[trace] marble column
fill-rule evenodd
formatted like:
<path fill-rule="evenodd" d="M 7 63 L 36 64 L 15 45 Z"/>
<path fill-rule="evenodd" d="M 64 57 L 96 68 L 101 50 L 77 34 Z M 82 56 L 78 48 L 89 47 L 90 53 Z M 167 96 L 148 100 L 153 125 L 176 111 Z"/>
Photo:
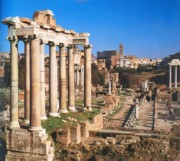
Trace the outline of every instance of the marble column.
<path fill-rule="evenodd" d="M 30 49 L 31 54 L 30 55 L 30 90 L 31 88 L 30 95 L 30 129 L 28 130 L 37 131 L 42 129 L 41 124 L 41 109 L 40 111 L 41 104 L 40 97 L 41 99 L 40 86 L 40 41 L 37 37 L 36 39 L 36 35 L 31 35 L 30 38 L 31 38 Z"/>
<path fill-rule="evenodd" d="M 80 83 L 82 87 L 84 84 L 84 67 L 82 65 L 81 69 L 81 73 L 80 71 L 81 76 L 79 77 L 81 77 L 80 80 L 81 82 Z"/>
<path fill-rule="evenodd" d="M 50 77 L 49 75 L 50 79 L 50 86 L 49 84 L 50 90 L 49 88 L 50 93 L 49 97 L 50 105 L 50 111 L 49 115 L 55 117 L 59 116 L 58 112 L 57 111 L 57 68 L 56 51 L 56 44 L 55 46 L 54 42 L 49 42 L 50 50 Z"/>
<path fill-rule="evenodd" d="M 17 45 L 18 41 L 17 37 L 13 36 L 14 37 L 9 37 L 10 45 L 11 62 L 11 81 L 10 98 L 10 126 L 8 126 L 12 129 L 14 128 L 18 128 L 20 127 L 18 119 L 18 49 Z"/>
<path fill-rule="evenodd" d="M 25 84 L 24 97 L 25 105 L 24 103 L 25 107 L 25 121 L 24 119 L 25 124 L 29 124 L 30 120 L 30 43 L 29 39 L 26 39 L 24 40 L 25 44 L 25 81 L 24 79 Z"/>
<path fill-rule="evenodd" d="M 77 68 L 76 73 L 77 78 L 76 76 L 76 78 L 77 84 L 75 85 L 79 85 L 80 80 L 79 77 L 79 68 Z"/>
<path fill-rule="evenodd" d="M 169 66 L 169 88 L 173 87 L 172 86 L 172 68 L 170 64 Z"/>
<path fill-rule="evenodd" d="M 177 64 L 175 67 L 175 88 L 177 88 Z"/>
<path fill-rule="evenodd" d="M 76 72 L 76 68 L 74 68 L 74 76 L 75 86 L 77 81 Z"/>
<path fill-rule="evenodd" d="M 40 86 L 41 92 L 41 100 L 40 98 L 41 102 L 41 120 L 46 120 L 47 118 L 46 114 L 45 99 L 46 99 L 45 96 L 45 70 L 44 55 L 44 45 L 45 45 L 43 41 L 41 39 L 40 46 L 40 84 L 41 88 Z"/>
<path fill-rule="evenodd" d="M 59 54 L 60 60 L 60 68 L 59 73 L 60 71 L 59 88 L 60 88 L 59 91 L 59 95 L 60 99 L 59 104 L 60 109 L 59 112 L 61 113 L 65 113 L 69 112 L 67 110 L 66 95 L 67 92 L 65 91 L 67 90 L 66 87 L 66 49 L 65 45 L 61 43 L 59 46 L 60 48 L 60 54 L 59 52 L 60 56 Z"/>
<path fill-rule="evenodd" d="M 75 96 L 74 89 L 75 91 L 74 84 L 74 57 L 73 50 L 74 46 L 73 45 L 69 45 L 68 48 L 68 106 L 69 110 L 74 112 L 76 111 L 75 106 Z"/>
<path fill-rule="evenodd" d="M 86 109 L 90 111 L 92 110 L 91 105 L 91 50 L 92 46 L 90 45 L 85 45 L 84 48 L 84 56 L 85 66 L 84 70 L 85 68 L 84 77 L 84 110 L 86 110 Z"/>

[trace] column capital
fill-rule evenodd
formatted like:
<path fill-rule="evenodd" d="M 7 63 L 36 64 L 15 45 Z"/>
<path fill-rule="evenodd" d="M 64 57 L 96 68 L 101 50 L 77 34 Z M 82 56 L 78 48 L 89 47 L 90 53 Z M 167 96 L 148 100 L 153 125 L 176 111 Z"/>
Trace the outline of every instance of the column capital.
<path fill-rule="evenodd" d="M 60 48 L 65 47 L 65 44 L 63 43 L 61 43 L 58 45 Z"/>
<path fill-rule="evenodd" d="M 83 46 L 85 47 L 83 48 L 92 48 L 92 45 L 88 44 Z"/>
<path fill-rule="evenodd" d="M 53 41 L 49 41 L 48 43 L 50 47 L 53 46 L 55 46 L 55 43 Z"/>
<path fill-rule="evenodd" d="M 75 45 L 73 44 L 69 44 L 67 48 L 70 49 L 75 48 Z"/>
<path fill-rule="evenodd" d="M 46 42 L 42 39 L 40 39 L 40 45 L 46 44 L 44 43 Z"/>
<path fill-rule="evenodd" d="M 27 35 L 23 37 L 23 42 L 25 43 L 29 43 L 30 42 L 29 35 L 28 37 Z"/>
<path fill-rule="evenodd" d="M 10 42 L 14 41 L 18 41 L 18 37 L 16 36 L 9 36 L 8 39 Z"/>
<path fill-rule="evenodd" d="M 35 34 L 32 34 L 27 37 L 31 40 L 40 38 Z"/>

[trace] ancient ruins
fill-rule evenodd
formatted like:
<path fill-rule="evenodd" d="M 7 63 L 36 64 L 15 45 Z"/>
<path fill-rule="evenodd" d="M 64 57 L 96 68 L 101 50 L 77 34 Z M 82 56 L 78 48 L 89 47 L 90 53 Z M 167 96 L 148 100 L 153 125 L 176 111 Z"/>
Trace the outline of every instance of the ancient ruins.
<path fill-rule="evenodd" d="M 177 71 L 178 67 L 179 65 L 180 67 L 180 60 L 178 59 L 173 59 L 169 64 L 169 86 L 171 89 L 172 85 L 172 70 L 173 66 L 175 69 L 174 74 L 175 72 L 174 77 L 175 75 L 174 80 L 174 88 L 175 88 L 179 87 L 177 86 L 178 78 L 179 74 L 178 76 L 178 69 Z"/>
<path fill-rule="evenodd" d="M 11 63 L 10 108 L 8 104 L 0 114 L 4 118 L 2 128 L 6 134 L 5 144 L 7 152 L 3 152 L 6 160 L 7 161 L 17 160 L 40 161 L 76 160 L 81 161 L 91 160 L 95 161 L 104 160 L 136 160 L 140 161 L 159 160 L 179 160 L 180 140 L 179 136 L 180 126 L 180 101 L 179 70 L 180 63 L 179 59 L 169 59 L 169 63 L 166 67 L 169 65 L 169 76 L 168 70 L 160 71 L 155 68 L 159 61 L 150 61 L 150 59 L 137 58 L 133 56 L 125 56 L 123 44 L 119 45 L 119 53 L 115 50 L 109 50 L 98 53 L 99 59 L 92 55 L 91 51 L 92 47 L 89 42 L 89 33 L 77 33 L 72 30 L 67 30 L 57 25 L 52 11 L 48 10 L 36 11 L 33 16 L 33 20 L 18 17 L 10 18 L 5 18 L 2 22 L 8 26 L 8 39 L 10 43 L 10 55 L 8 59 Z M 18 74 L 19 70 L 18 65 L 20 54 L 18 54 L 18 44 L 20 40 L 24 43 L 25 73 L 23 74 L 25 82 L 24 93 L 18 86 L 19 79 Z M 136 69 L 140 66 L 147 67 L 142 70 Z M 47 45 L 49 50 L 49 54 L 45 55 Z"/>
<path fill-rule="evenodd" d="M 47 138 L 46 133 L 41 126 L 41 120 L 45 120 L 47 116 L 45 109 L 45 93 L 44 60 L 44 45 L 48 43 L 50 51 L 50 73 L 49 77 L 50 81 L 49 90 L 49 100 L 50 108 L 48 115 L 54 117 L 58 117 L 62 113 L 66 113 L 69 111 L 76 111 L 74 100 L 74 56 L 73 56 L 75 45 L 83 45 L 85 53 L 84 72 L 84 110 L 91 111 L 91 49 L 92 47 L 89 43 L 89 38 L 90 34 L 86 33 L 77 33 L 72 30 L 67 30 L 57 25 L 52 11 L 48 10 L 36 11 L 33 16 L 33 20 L 26 18 L 21 18 L 17 17 L 11 18 L 5 18 L 2 22 L 9 27 L 8 35 L 8 39 L 10 43 L 11 55 L 11 105 L 10 124 L 8 133 L 7 148 L 8 152 L 7 153 L 6 160 L 12 160 L 12 158 L 23 159 L 26 152 L 27 158 L 32 159 L 37 155 L 41 160 L 53 160 L 53 147 L 49 141 L 46 141 Z M 25 54 L 25 118 L 24 123 L 30 123 L 30 126 L 28 130 L 22 129 L 20 127 L 18 115 L 18 42 L 23 40 L 25 48 L 24 50 Z M 57 90 L 57 72 L 56 47 L 59 47 L 60 66 L 59 81 L 59 90 Z M 68 81 L 66 78 L 66 66 L 65 53 L 68 49 Z M 68 86 L 68 110 L 66 103 L 66 86 Z M 58 94 L 60 99 L 59 104 L 60 110 L 57 112 L 57 98 Z M 25 142 L 28 137 L 30 142 Z M 20 147 L 24 148 L 21 151 Z M 15 154 L 14 151 L 19 152 Z"/>

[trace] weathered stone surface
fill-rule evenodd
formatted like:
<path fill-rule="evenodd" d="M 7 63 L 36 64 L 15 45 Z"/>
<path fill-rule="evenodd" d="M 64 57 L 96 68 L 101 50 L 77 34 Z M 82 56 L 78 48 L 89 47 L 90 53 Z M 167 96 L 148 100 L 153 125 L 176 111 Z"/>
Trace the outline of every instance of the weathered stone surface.
<path fill-rule="evenodd" d="M 36 131 L 30 131 L 23 129 L 14 129 L 12 130 L 8 130 L 7 133 L 6 137 L 7 143 L 7 150 L 6 161 L 29 160 L 28 159 L 31 161 L 39 160 L 41 161 L 45 161 L 47 160 L 52 161 L 54 157 L 54 150 L 53 145 L 51 141 L 47 141 L 47 135 L 45 131 L 46 130 Z"/>

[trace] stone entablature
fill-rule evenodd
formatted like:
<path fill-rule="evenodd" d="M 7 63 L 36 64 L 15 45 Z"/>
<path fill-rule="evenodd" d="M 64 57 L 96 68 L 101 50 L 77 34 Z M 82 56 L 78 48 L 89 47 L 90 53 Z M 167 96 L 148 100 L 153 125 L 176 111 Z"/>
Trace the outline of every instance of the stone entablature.
<path fill-rule="evenodd" d="M 71 44 L 85 45 L 89 44 L 89 38 L 90 34 L 88 33 L 77 33 L 71 30 L 66 30 L 64 29 L 60 26 L 56 25 L 55 21 L 53 17 L 53 14 L 49 14 L 48 12 L 53 12 L 49 10 L 44 10 L 46 11 L 41 11 L 35 12 L 34 16 L 34 20 L 29 20 L 28 18 L 10 17 L 3 19 L 3 23 L 9 26 L 9 28 L 8 37 L 17 36 L 18 38 L 23 40 L 26 35 L 33 35 L 35 34 L 37 38 L 42 39 L 44 43 L 48 44 L 49 40 L 53 42 L 57 45 L 59 45 L 59 41 L 60 42 L 66 45 Z M 44 19 L 43 17 L 49 17 Z"/>
<path fill-rule="evenodd" d="M 24 134 L 29 139 L 35 140 L 35 142 L 30 141 L 29 143 L 36 147 L 36 144 L 40 146 L 41 144 L 39 139 L 42 139 L 41 132 L 42 131 L 41 120 L 47 119 L 47 115 L 51 117 L 59 117 L 60 113 L 67 113 L 68 110 L 76 112 L 75 104 L 74 97 L 75 99 L 74 90 L 74 50 L 76 44 L 83 46 L 84 50 L 84 110 L 91 111 L 91 51 L 92 46 L 89 43 L 89 34 L 85 33 L 76 33 L 72 31 L 65 30 L 55 24 L 52 11 L 47 10 L 45 11 L 35 12 L 34 20 L 32 21 L 26 18 L 20 19 L 19 17 L 11 18 L 7 18 L 2 21 L 6 25 L 8 25 L 8 39 L 10 42 L 11 68 L 11 86 L 10 95 L 11 99 L 10 104 L 10 122 L 8 134 L 10 146 L 7 146 L 7 155 L 6 157 L 8 161 L 12 160 L 12 155 L 18 158 L 20 153 L 24 152 L 23 149 L 17 150 L 12 154 L 12 143 L 14 143 L 14 148 L 16 148 L 22 144 L 26 148 L 25 152 L 34 154 L 35 156 L 38 150 L 43 150 L 43 146 L 39 147 L 35 152 L 32 148 L 29 152 L 29 145 L 24 145 L 25 139 Z M 14 129 L 16 134 L 21 130 L 19 122 L 19 114 L 18 100 L 19 102 L 18 93 L 19 93 L 18 86 L 18 40 L 24 40 L 25 66 L 25 92 L 24 96 L 25 104 L 24 123 L 27 127 L 29 131 L 27 132 L 22 130 L 22 136 L 24 140 L 20 141 L 16 140 L 16 135 L 11 133 Z M 49 62 L 49 110 L 46 114 L 45 103 L 45 67 L 44 56 L 45 44 L 49 45 L 49 51 L 50 53 Z M 59 62 L 59 78 L 57 75 L 57 56 L 56 49 L 58 46 Z M 66 56 L 68 56 L 68 80 L 66 76 Z M 57 100 L 59 94 L 59 111 L 57 108 Z M 68 89 L 68 103 L 67 101 L 67 87 Z M 39 160 L 39 155 L 37 158 L 32 160 Z M 26 156 L 20 158 L 24 160 Z M 59 92 L 57 93 L 57 88 L 59 88 Z M 44 153 L 42 157 L 46 157 Z M 59 87 L 57 81 L 59 81 Z M 43 19 L 43 14 L 45 18 Z"/>

